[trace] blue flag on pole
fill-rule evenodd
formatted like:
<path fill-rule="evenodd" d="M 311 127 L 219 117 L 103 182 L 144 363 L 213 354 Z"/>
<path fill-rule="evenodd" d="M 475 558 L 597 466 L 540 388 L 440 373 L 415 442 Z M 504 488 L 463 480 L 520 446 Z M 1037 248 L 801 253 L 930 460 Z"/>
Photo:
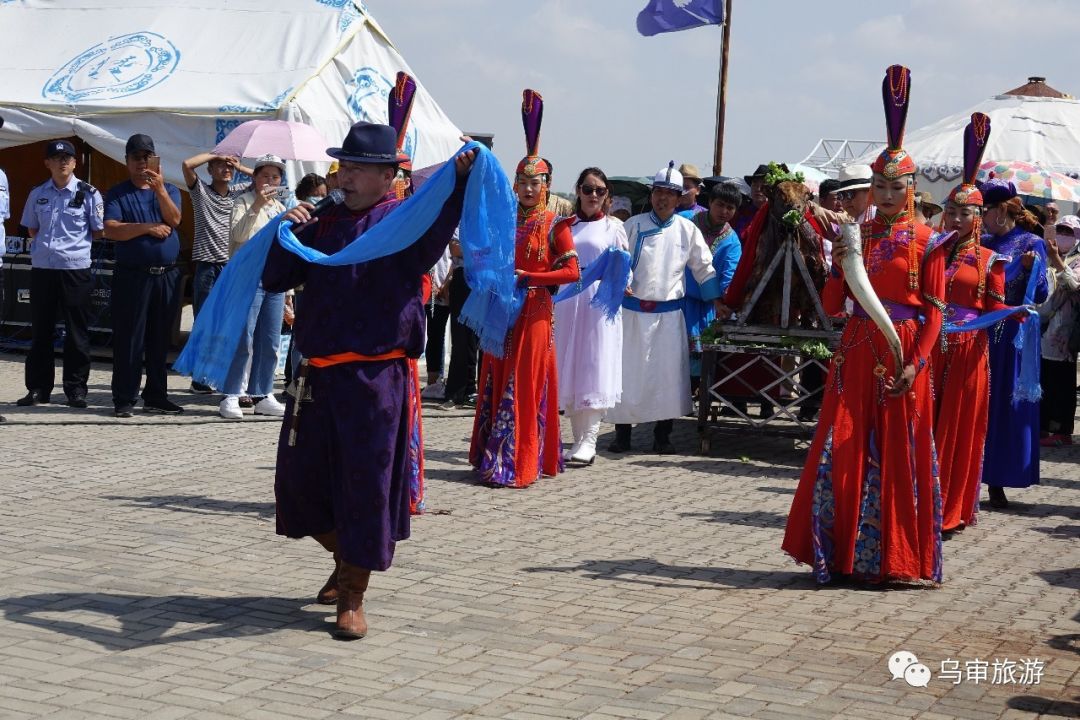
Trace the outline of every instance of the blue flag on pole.
<path fill-rule="evenodd" d="M 724 20 L 723 0 L 650 0 L 645 8 L 637 16 L 637 30 L 644 36 L 652 36 L 660 33 L 671 32 L 715 24 L 722 24 Z"/>

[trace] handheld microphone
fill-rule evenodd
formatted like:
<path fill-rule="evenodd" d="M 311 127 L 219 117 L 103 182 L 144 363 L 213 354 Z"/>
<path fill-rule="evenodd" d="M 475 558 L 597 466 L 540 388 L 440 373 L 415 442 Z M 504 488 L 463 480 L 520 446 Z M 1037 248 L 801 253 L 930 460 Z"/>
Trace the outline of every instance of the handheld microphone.
<path fill-rule="evenodd" d="M 336 205 L 343 203 L 345 199 L 345 193 L 339 189 L 335 189 L 330 191 L 328 195 L 315 204 L 310 211 L 311 218 L 305 223 L 299 225 L 289 222 L 295 229 L 300 229 L 305 227 L 314 221 L 314 219 Z"/>
<path fill-rule="evenodd" d="M 345 193 L 339 189 L 335 189 L 330 191 L 328 195 L 315 204 L 311 212 L 313 218 L 323 213 L 332 207 L 339 204 L 343 203 L 345 199 Z"/>

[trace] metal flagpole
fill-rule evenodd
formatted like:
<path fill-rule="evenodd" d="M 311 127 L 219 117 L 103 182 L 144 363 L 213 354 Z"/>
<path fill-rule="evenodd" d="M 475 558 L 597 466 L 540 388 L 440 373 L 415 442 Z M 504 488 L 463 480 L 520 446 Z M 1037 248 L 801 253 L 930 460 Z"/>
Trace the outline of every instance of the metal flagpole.
<path fill-rule="evenodd" d="M 729 48 L 732 5 L 732 0 L 725 0 L 725 14 L 722 32 L 722 45 L 717 100 L 717 110 L 716 133 L 714 149 L 713 175 L 720 175 L 722 170 L 723 148 L 725 121 Z"/>

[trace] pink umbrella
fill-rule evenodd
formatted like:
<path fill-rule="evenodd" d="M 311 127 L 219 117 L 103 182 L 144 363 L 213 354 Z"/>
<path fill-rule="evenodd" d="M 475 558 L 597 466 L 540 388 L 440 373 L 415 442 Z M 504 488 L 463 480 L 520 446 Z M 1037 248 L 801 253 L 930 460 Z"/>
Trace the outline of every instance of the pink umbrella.
<path fill-rule="evenodd" d="M 328 162 L 332 160 L 325 152 L 329 144 L 317 130 L 307 124 L 281 120 L 253 120 L 242 123 L 232 130 L 213 150 L 215 154 L 248 158 L 255 158 L 268 154 L 275 155 L 285 160 Z"/>

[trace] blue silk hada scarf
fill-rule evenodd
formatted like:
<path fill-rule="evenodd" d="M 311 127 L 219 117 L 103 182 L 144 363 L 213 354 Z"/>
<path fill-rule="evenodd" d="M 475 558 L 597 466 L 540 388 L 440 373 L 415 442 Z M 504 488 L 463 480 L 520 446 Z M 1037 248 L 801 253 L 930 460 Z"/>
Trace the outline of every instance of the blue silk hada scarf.
<path fill-rule="evenodd" d="M 1022 307 L 1002 309 L 984 314 L 968 322 L 960 324 L 945 323 L 944 332 L 951 333 L 986 330 L 1020 312 L 1028 314 L 1026 319 L 1019 324 L 1018 331 L 1013 341 L 1014 348 L 1021 353 L 1019 377 L 1013 393 L 1013 402 L 1036 402 L 1041 399 L 1042 393 L 1040 382 L 1040 318 L 1034 307 L 1034 295 L 1038 281 L 1044 274 L 1044 261 L 1037 255 L 1028 278 Z M 1005 271 L 1007 283 L 1016 279 L 1022 271 L 1021 256 L 1007 264 Z"/>
<path fill-rule="evenodd" d="M 505 298 L 491 292 L 485 293 L 472 292 L 460 312 L 460 321 L 479 335 L 481 350 L 497 357 L 503 357 L 506 337 L 503 328 L 509 330 L 513 328 L 524 306 L 528 288 L 517 287 L 511 297 Z M 624 250 L 613 247 L 607 249 L 583 271 L 579 281 L 567 285 L 552 298 L 554 303 L 562 302 L 576 296 L 595 283 L 600 282 L 589 305 L 602 311 L 607 321 L 613 322 L 617 319 L 630 275 L 630 254 Z"/>
<path fill-rule="evenodd" d="M 202 308 L 187 343 L 172 368 L 178 372 L 219 388 L 223 386 L 240 338 L 272 243 L 279 242 L 284 248 L 313 264 L 341 266 L 366 262 L 394 254 L 415 243 L 432 225 L 456 186 L 455 162 L 447 162 L 409 199 L 345 248 L 330 256 L 301 244 L 291 230 L 291 224 L 276 217 L 244 244 L 226 266 Z M 479 143 L 469 142 L 459 152 L 477 150 L 475 161 L 467 180 L 459 233 L 467 282 L 477 296 L 494 298 L 499 304 L 510 308 L 515 294 L 514 251 L 516 204 L 509 181 L 494 155 Z M 511 325 L 509 315 L 502 318 L 493 316 L 482 326 L 481 342 L 490 345 L 496 336 L 499 349 Z"/>
<path fill-rule="evenodd" d="M 554 296 L 553 302 L 558 303 L 576 296 L 595 282 L 600 282 L 590 303 L 591 307 L 601 310 L 609 322 L 614 322 L 621 307 L 630 275 L 630 253 L 617 247 L 609 247 L 594 261 L 585 268 L 579 281 L 566 286 Z"/>

